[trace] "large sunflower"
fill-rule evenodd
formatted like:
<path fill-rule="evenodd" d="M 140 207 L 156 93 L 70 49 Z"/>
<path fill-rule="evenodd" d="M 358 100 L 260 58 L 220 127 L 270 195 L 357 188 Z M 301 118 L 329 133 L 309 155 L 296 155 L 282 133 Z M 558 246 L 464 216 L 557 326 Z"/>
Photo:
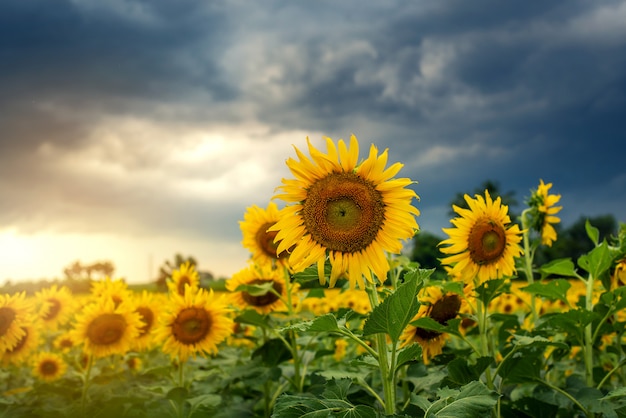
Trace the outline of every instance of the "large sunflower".
<path fill-rule="evenodd" d="M 445 325 L 452 319 L 456 318 L 464 304 L 464 299 L 460 296 L 454 293 L 443 293 L 439 287 L 433 286 L 429 286 L 421 291 L 419 297 L 421 304 L 418 312 L 412 320 L 413 321 L 423 317 L 429 317 L 440 324 Z M 400 338 L 401 348 L 417 342 L 422 348 L 422 355 L 424 364 L 428 364 L 431 358 L 441 354 L 447 338 L 447 334 L 442 333 L 417 327 L 413 325 L 408 325 Z"/>
<path fill-rule="evenodd" d="M 0 294 L 0 353 L 12 348 L 18 343 L 25 333 L 23 326 L 32 323 L 34 306 L 31 300 L 26 298 L 25 291 L 11 295 L 7 294 Z"/>
<path fill-rule="evenodd" d="M 33 375 L 42 380 L 48 382 L 54 381 L 62 377 L 65 373 L 67 369 L 67 364 L 60 355 L 50 352 L 43 352 L 36 355 L 33 361 Z"/>
<path fill-rule="evenodd" d="M 532 227 L 541 232 L 541 241 L 543 245 L 550 246 L 556 240 L 557 236 L 556 230 L 552 225 L 560 222 L 560 218 L 555 216 L 562 208 L 562 206 L 553 206 L 560 201 L 561 195 L 552 195 L 548 193 L 553 183 L 544 184 L 543 180 L 540 180 L 540 183 L 536 191 L 533 192 L 529 202 L 531 208 L 531 212 L 534 216 L 534 221 Z"/>
<path fill-rule="evenodd" d="M 114 300 L 106 297 L 85 306 L 83 310 L 77 315 L 72 334 L 72 339 L 78 343 L 83 343 L 83 351 L 97 358 L 117 354 L 125 354 L 131 347 L 134 340 L 138 335 L 139 329 L 143 324 L 139 315 L 132 304 L 127 301 L 116 306 Z"/>
<path fill-rule="evenodd" d="M 285 280 L 285 271 L 283 268 L 275 269 L 269 264 L 263 265 L 251 265 L 241 270 L 232 276 L 226 283 L 226 288 L 232 292 L 231 300 L 234 305 L 242 309 L 248 308 L 252 308 L 262 314 L 278 311 L 285 310 L 286 307 L 283 301 L 287 299 L 287 286 Z M 260 286 L 270 283 L 272 289 L 264 293 L 253 293 L 243 290 L 237 291 L 236 289 L 242 285 L 253 285 Z"/>
<path fill-rule="evenodd" d="M 199 274 L 195 269 L 195 265 L 188 261 L 180 265 L 179 269 L 175 269 L 172 273 L 171 280 L 167 280 L 167 286 L 170 292 L 175 293 L 181 296 L 184 296 L 186 288 L 190 288 L 193 293 L 199 288 Z"/>
<path fill-rule="evenodd" d="M 477 279 L 478 284 L 488 280 L 512 275 L 515 271 L 514 259 L 522 254 L 522 250 L 519 244 L 522 238 L 518 224 L 510 225 L 507 206 L 502 204 L 499 196 L 494 202 L 486 189 L 484 198 L 478 194 L 474 200 L 467 195 L 463 196 L 470 207 L 466 209 L 454 205 L 453 210 L 461 216 L 450 221 L 456 228 L 443 228 L 450 238 L 443 240 L 439 245 L 449 245 L 441 248 L 442 253 L 451 255 L 442 259 L 442 264 L 452 265 L 451 275 L 458 277 L 467 282 Z"/>
<path fill-rule="evenodd" d="M 195 292 L 186 291 L 183 297 L 175 292 L 170 295 L 170 304 L 166 308 L 166 312 L 161 314 L 159 323 L 155 331 L 155 338 L 163 343 L 162 350 L 173 358 L 177 358 L 182 362 L 186 361 L 189 356 L 195 356 L 198 352 L 203 356 L 205 352 L 216 353 L 218 344 L 224 340 L 233 332 L 233 321 L 228 315 L 230 311 L 223 297 L 215 297 L 213 291 L 208 292 L 202 288 Z"/>
<path fill-rule="evenodd" d="M 265 210 L 255 205 L 248 207 L 244 215 L 244 220 L 239 222 L 243 238 L 242 245 L 251 252 L 252 258 L 252 262 L 259 264 L 265 263 L 287 265 L 287 262 L 289 254 L 286 250 L 281 253 L 277 253 L 278 244 L 274 240 L 277 234 L 277 231 L 267 231 L 283 216 L 282 212 L 274 202 L 270 202 Z"/>
<path fill-rule="evenodd" d="M 275 240 L 278 244 L 277 253 L 293 248 L 289 260 L 290 266 L 297 272 L 317 263 L 320 282 L 325 284 L 324 266 L 327 255 L 331 264 L 330 287 L 334 286 L 339 277 L 348 276 L 351 288 L 364 286 L 363 277 L 374 283 L 372 272 L 383 283 L 389 270 L 386 252 L 399 253 L 402 249 L 402 240 L 412 238 L 418 227 L 415 218 L 420 212 L 410 204 L 417 195 L 405 187 L 415 182 L 407 178 L 394 178 L 403 165 L 398 162 L 385 169 L 388 156 L 386 149 L 380 156 L 376 147 L 372 145 L 367 159 L 358 165 L 359 149 L 357 138 L 352 134 L 349 147 L 340 139 L 336 147 L 332 139 L 326 138 L 327 154 L 320 152 L 307 140 L 311 160 L 295 147 L 299 161 L 289 158 L 287 164 L 295 179 L 284 179 L 278 190 L 283 191 L 275 197 L 293 203 L 284 209 L 284 216 L 268 231 L 278 231 Z"/>
<path fill-rule="evenodd" d="M 59 325 L 64 325 L 69 319 L 73 311 L 72 300 L 72 294 L 70 290 L 67 286 L 58 287 L 56 284 L 50 287 L 44 288 L 37 292 L 35 296 L 38 308 L 38 315 L 45 328 L 52 330 L 56 330 Z"/>

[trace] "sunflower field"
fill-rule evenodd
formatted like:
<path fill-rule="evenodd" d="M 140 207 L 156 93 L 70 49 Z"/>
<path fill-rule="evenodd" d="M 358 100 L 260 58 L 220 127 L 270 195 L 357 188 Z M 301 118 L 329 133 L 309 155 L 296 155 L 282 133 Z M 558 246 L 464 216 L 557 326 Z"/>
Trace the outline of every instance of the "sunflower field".
<path fill-rule="evenodd" d="M 486 192 L 465 198 L 468 207 L 452 206 L 456 215 L 439 245 L 446 274 L 426 269 L 402 255 L 403 243 L 418 233 L 418 196 L 410 187 L 415 181 L 397 176 L 403 164 L 387 164 L 388 155 L 372 145 L 366 158 L 359 159 L 359 143 L 353 135 L 347 143 L 326 138 L 326 153 L 308 143 L 308 156 L 296 147 L 296 157 L 286 160 L 293 178 L 283 179 L 274 198 L 286 202 L 282 209 L 272 200 L 265 208 L 250 206 L 241 220 L 242 245 L 251 252 L 249 264 L 227 280 L 225 291 L 201 287 L 195 267 L 187 262 L 172 272 L 166 292 L 131 291 L 123 280 L 108 278 L 93 282 L 89 294 L 74 294 L 65 286 L 53 285 L 33 293 L 0 294 L 0 417 L 360 417 L 626 417 L 626 224 L 621 224 L 617 236 L 600 240 L 598 229 L 588 222 L 585 229 L 594 249 L 576 259 L 554 259 L 538 265 L 534 256 L 538 248 L 550 246 L 556 241 L 560 195 L 551 193 L 552 184 L 539 181 L 519 219 L 512 220 L 502 200 Z"/>

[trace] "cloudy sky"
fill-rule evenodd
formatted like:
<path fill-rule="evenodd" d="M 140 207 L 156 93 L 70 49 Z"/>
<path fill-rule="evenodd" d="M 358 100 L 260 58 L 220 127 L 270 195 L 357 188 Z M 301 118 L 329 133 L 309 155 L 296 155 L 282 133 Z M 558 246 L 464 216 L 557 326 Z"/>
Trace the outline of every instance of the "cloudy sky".
<path fill-rule="evenodd" d="M 0 2 L 0 281 L 60 277 L 65 266 L 78 259 L 85 263 L 109 259 L 117 266 L 116 275 L 136 283 L 153 278 L 159 266 L 177 252 L 197 258 L 201 269 L 226 277 L 244 267 L 249 254 L 241 245 L 239 223 L 248 205 L 266 206 L 283 177 L 290 177 L 284 161 L 295 154 L 292 145 L 305 149 L 307 136 L 320 147 L 323 134 L 336 139 L 357 135 L 364 155 L 370 143 L 389 150 L 389 161 L 406 164 L 399 175 L 417 180 L 421 229 L 438 234 L 449 225 L 449 204 L 457 192 L 471 192 L 487 179 L 496 180 L 503 191 L 514 191 L 521 202 L 542 178 L 562 197 L 562 219 L 565 226 L 583 216 L 610 214 L 626 222 L 626 1 L 581 1 L 503 2 L 496 0 L 458 1 L 261 1 L 7 0 Z"/>

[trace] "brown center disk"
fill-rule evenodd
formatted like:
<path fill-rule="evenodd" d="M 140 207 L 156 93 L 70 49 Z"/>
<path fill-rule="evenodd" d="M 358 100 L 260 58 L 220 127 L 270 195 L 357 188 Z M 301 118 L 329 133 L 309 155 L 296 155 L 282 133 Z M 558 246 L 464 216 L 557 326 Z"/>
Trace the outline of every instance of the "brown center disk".
<path fill-rule="evenodd" d="M 468 247 L 470 253 L 470 257 L 476 264 L 481 265 L 489 264 L 499 260 L 504 252 L 506 245 L 506 231 L 500 224 L 490 220 L 479 220 L 472 228 L 469 234 Z"/>
<path fill-rule="evenodd" d="M 172 325 L 172 332 L 177 341 L 184 344 L 189 345 L 199 342 L 207 336 L 211 329 L 212 321 L 206 310 L 199 308 L 191 307 L 182 310 L 178 315 Z"/>
<path fill-rule="evenodd" d="M 351 253 L 365 249 L 374 241 L 384 222 L 385 216 L 385 207 L 382 196 L 372 183 L 363 179 L 354 173 L 332 173 L 327 176 L 313 183 L 307 192 L 307 198 L 303 205 L 302 215 L 307 230 L 315 242 L 330 250 Z"/>
<path fill-rule="evenodd" d="M 279 298 L 277 295 L 270 291 L 262 295 L 255 296 L 251 295 L 247 292 L 242 292 L 242 297 L 246 303 L 252 306 L 262 307 L 265 306 L 270 305 L 278 300 Z M 283 289 L 282 285 L 279 283 L 273 281 L 272 287 L 277 294 L 281 294 Z M 259 285 L 264 284 L 272 280 L 255 279 L 247 284 L 254 285 Z"/>
<path fill-rule="evenodd" d="M 100 345 L 109 345 L 118 342 L 122 337 L 125 331 L 127 325 L 123 316 L 119 314 L 111 313 L 99 315 L 89 325 L 87 329 L 87 337 L 93 344 Z"/>

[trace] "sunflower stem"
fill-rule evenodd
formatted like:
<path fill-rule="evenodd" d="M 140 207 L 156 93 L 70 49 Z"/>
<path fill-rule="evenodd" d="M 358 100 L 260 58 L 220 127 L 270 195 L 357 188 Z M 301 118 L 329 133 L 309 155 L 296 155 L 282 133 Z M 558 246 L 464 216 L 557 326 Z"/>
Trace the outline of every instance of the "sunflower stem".
<path fill-rule="evenodd" d="M 289 343 L 287 347 L 291 352 L 293 360 L 294 372 L 294 376 L 293 380 L 296 391 L 300 393 L 303 392 L 304 380 L 304 374 L 301 375 L 300 367 L 301 367 L 297 343 L 297 335 L 294 330 L 289 330 Z M 292 324 L 294 316 L 292 296 L 292 290 L 293 284 L 289 275 L 289 272 L 285 269 L 284 273 L 285 275 L 285 281 L 287 297 L 287 309 L 289 318 L 291 318 L 289 322 Z"/>
<path fill-rule="evenodd" d="M 477 318 L 479 329 L 480 338 L 481 346 L 481 356 L 495 357 L 494 356 L 490 349 L 489 338 L 488 334 L 489 330 L 487 325 L 488 315 L 488 310 L 486 304 L 481 300 L 477 300 Z M 489 389 L 494 389 L 493 379 L 491 373 L 491 369 L 487 368 L 485 371 L 486 382 Z"/>
<path fill-rule="evenodd" d="M 84 377 L 81 398 L 81 408 L 82 416 L 87 416 L 85 409 L 86 407 L 86 397 L 88 388 L 90 384 L 91 372 L 93 365 L 93 355 L 89 354 L 88 356 L 86 369 Z"/>
<path fill-rule="evenodd" d="M 532 266 L 533 260 L 533 252 L 531 251 L 529 234 L 530 232 L 528 225 L 528 214 L 530 213 L 530 209 L 525 209 L 522 213 L 521 217 L 522 225 L 523 242 L 524 252 L 524 271 L 529 285 L 534 284 L 534 279 Z M 537 315 L 535 303 L 535 293 L 530 293 L 530 303 L 532 324 L 535 324 L 537 319 Z"/>
<path fill-rule="evenodd" d="M 594 386 L 593 371 L 593 343 L 592 322 L 586 325 L 584 332 L 584 356 L 586 375 L 586 380 L 587 386 L 592 387 Z M 594 282 L 593 278 L 590 274 L 586 281 L 586 294 L 585 307 L 588 312 L 593 312 L 593 290 Z"/>
<path fill-rule="evenodd" d="M 377 333 L 375 337 L 376 350 L 378 351 L 378 362 L 381 375 L 381 379 L 383 387 L 383 405 L 386 415 L 392 415 L 396 413 L 395 372 L 389 362 L 386 334 L 382 333 Z M 365 280 L 365 289 L 373 311 L 379 304 L 379 300 L 377 290 L 375 284 Z M 392 361 L 396 358 L 394 354 Z"/>

